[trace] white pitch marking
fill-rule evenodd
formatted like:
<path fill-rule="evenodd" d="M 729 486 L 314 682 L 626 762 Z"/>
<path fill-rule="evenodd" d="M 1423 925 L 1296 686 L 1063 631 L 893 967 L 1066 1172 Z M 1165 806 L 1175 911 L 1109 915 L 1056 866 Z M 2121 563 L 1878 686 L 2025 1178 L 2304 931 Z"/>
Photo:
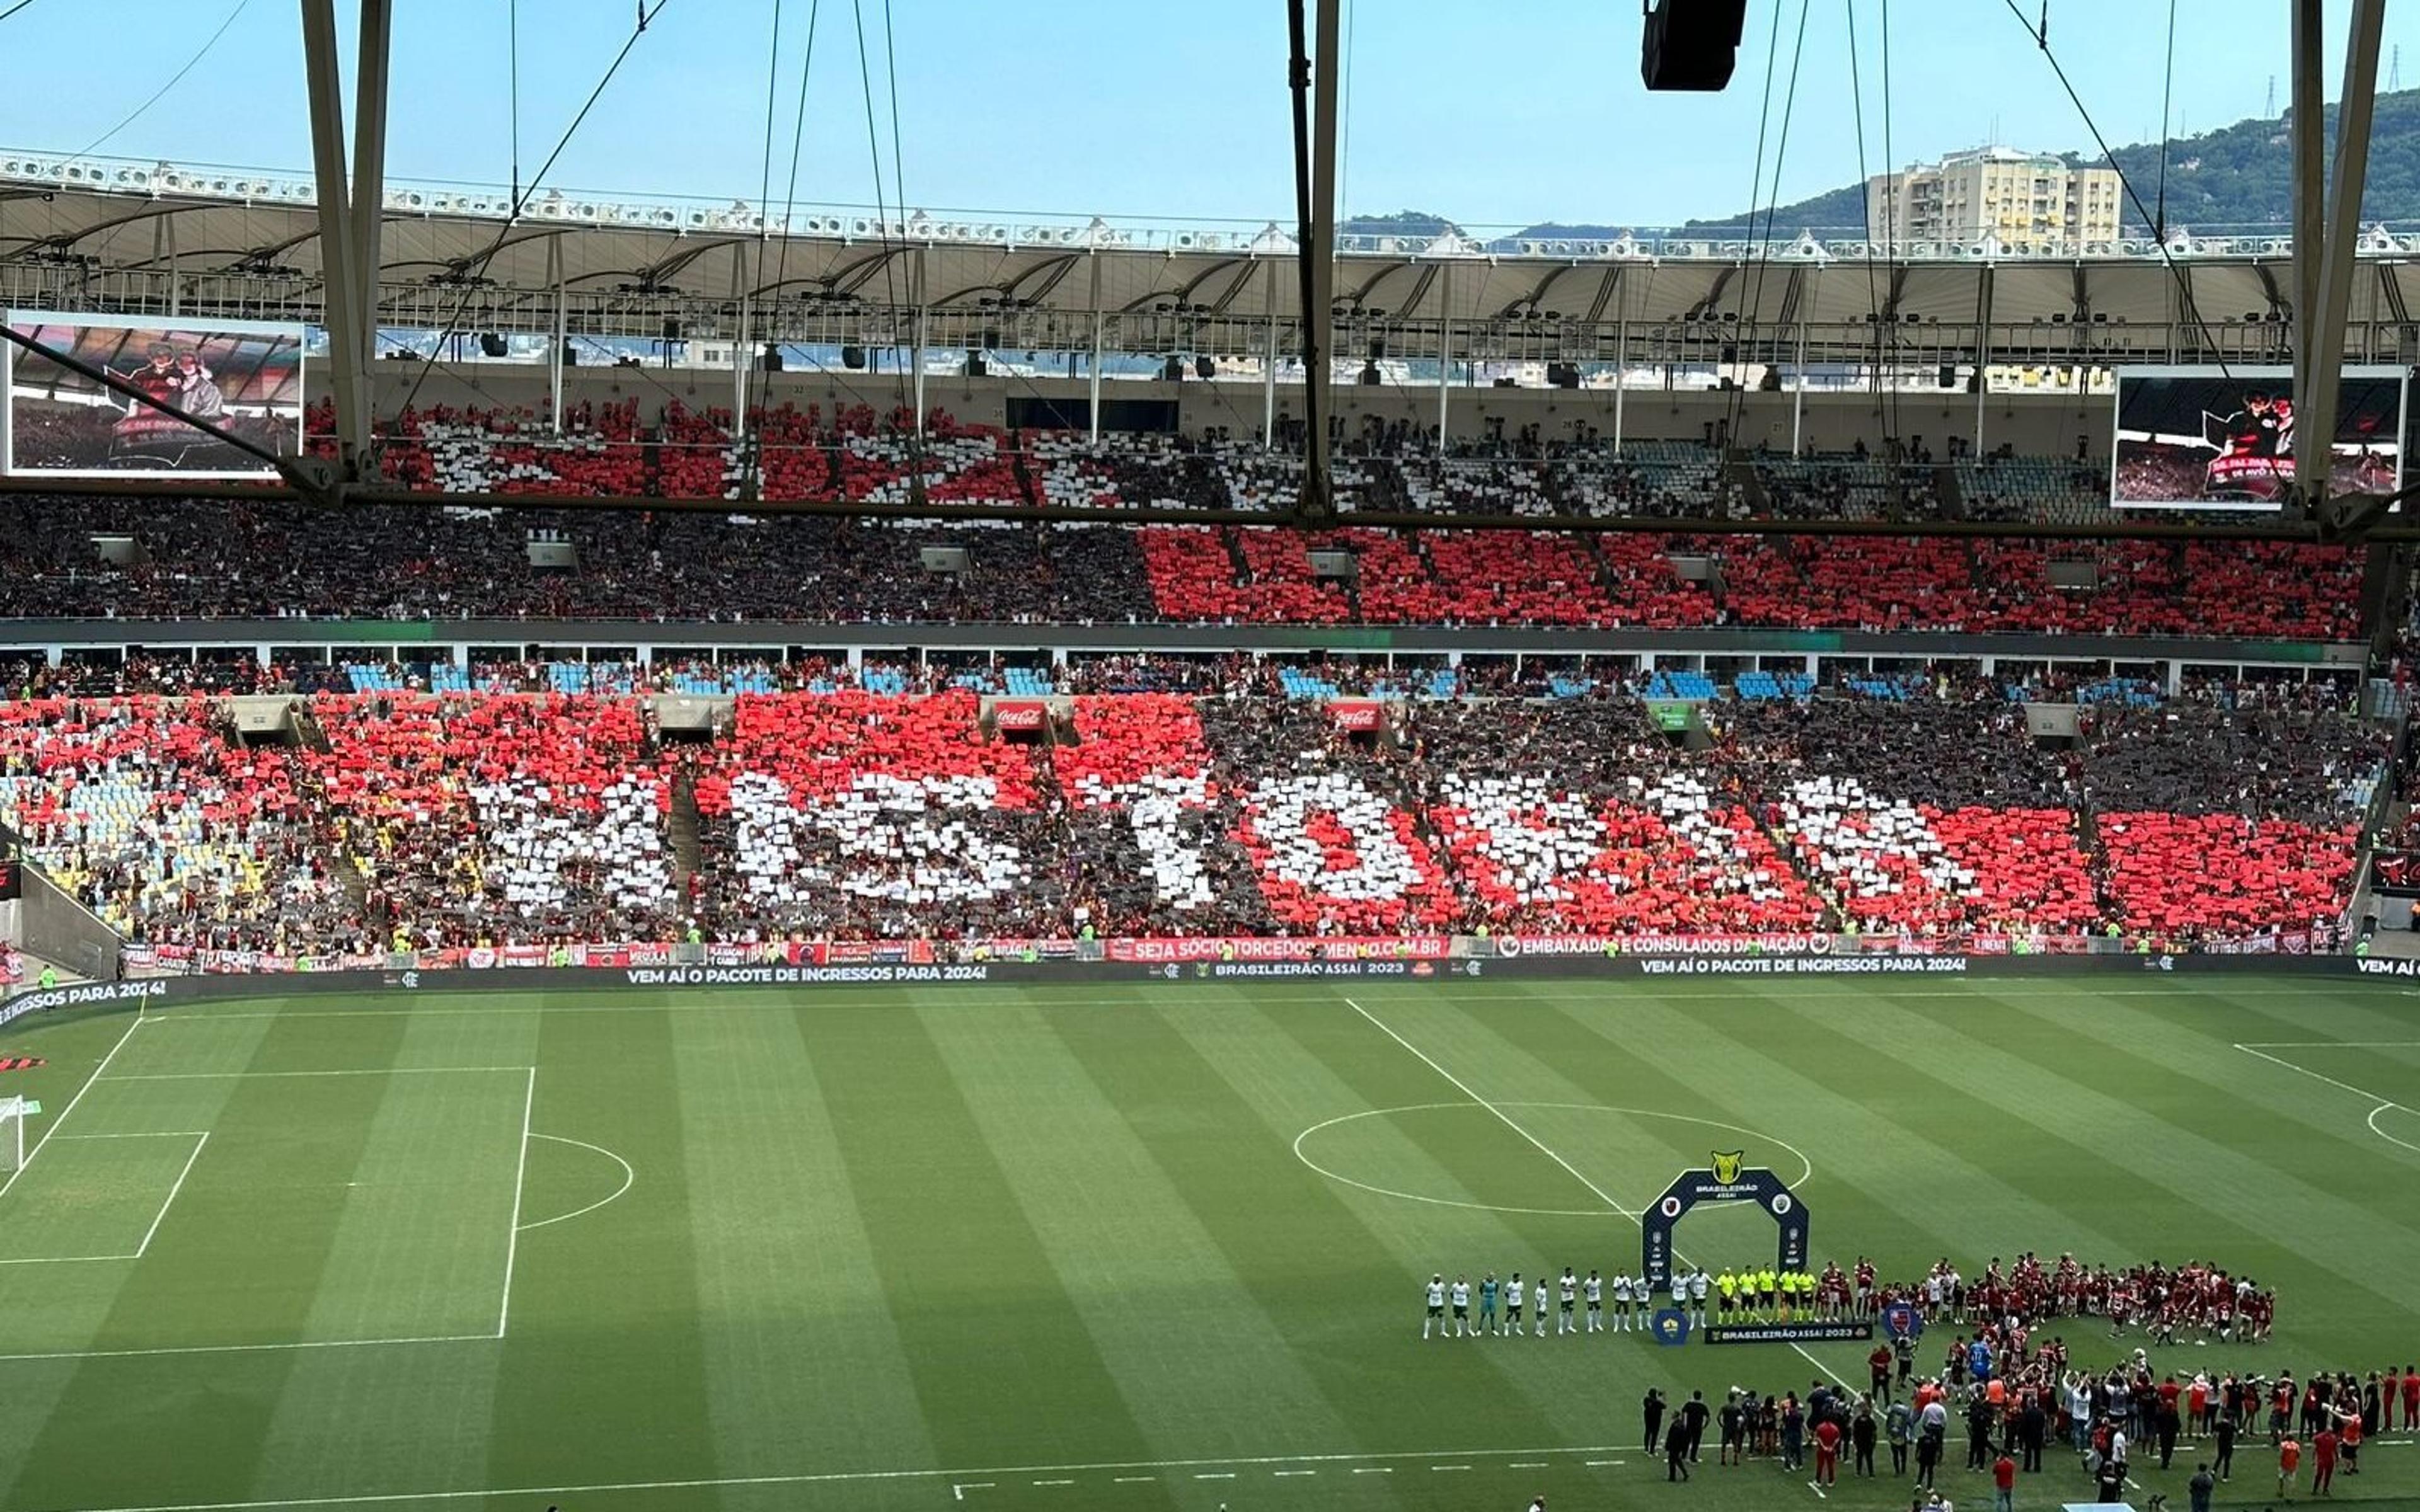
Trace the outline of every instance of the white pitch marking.
<path fill-rule="evenodd" d="M 206 1145 L 209 1135 L 205 1133 L 197 1137 L 187 1161 L 141 1241 L 135 1253 L 138 1258 L 147 1252 L 147 1248 Z"/>
<path fill-rule="evenodd" d="M 1198 1480 L 1232 1480 L 1236 1478 L 1235 1473 L 1232 1472 L 1224 1473 L 1197 1473 L 1194 1478 Z"/>
<path fill-rule="evenodd" d="M 613 1194 L 578 1210 L 552 1217 L 520 1226 L 522 1231 L 533 1230 L 584 1215 L 613 1202 L 628 1191 L 635 1182 L 635 1173 L 628 1161 L 614 1152 L 583 1141 L 564 1136 L 532 1134 L 527 1137 L 546 1140 L 584 1149 L 604 1155 L 622 1166 L 625 1176 L 622 1184 Z"/>
<path fill-rule="evenodd" d="M 1072 1479 L 1063 1478 L 1053 1478 L 1051 1479 L 1034 1479 L 1032 1484 L 1038 1487 L 1058 1487 L 1070 1486 L 1076 1483 Z"/>
<path fill-rule="evenodd" d="M 1430 1467 L 1433 1472 L 1468 1472 L 1472 1467 L 1467 1464 L 1438 1464 Z"/>
<path fill-rule="evenodd" d="M 543 1006 L 308 1010 L 248 1011 L 171 1011 L 147 1012 L 151 1023 L 204 1023 L 256 1020 L 415 1016 L 474 1016 L 491 1019 L 501 1014 L 569 1013 L 648 1013 L 721 1011 L 795 1012 L 795 1005 L 784 1001 L 719 1001 L 706 997 L 679 1006 L 562 1002 Z M 2204 981 L 2180 980 L 2174 987 L 2100 989 L 2075 986 L 2071 978 L 2055 983 L 2026 983 L 2024 979 L 1978 979 L 1990 981 L 1992 993 L 2085 998 L 2163 996 L 2211 990 Z M 1572 992 L 1512 991 L 1455 991 L 1442 984 L 1421 989 L 1424 996 L 1454 1003 L 1604 1002 L 1619 995 L 1623 987 L 1610 984 L 1605 990 Z M 2314 993 L 2387 993 L 2379 980 L 2355 978 L 2295 987 L 2229 989 L 2229 996 L 2306 998 Z M 1657 995 L 1687 988 L 1737 988 L 1738 978 L 1639 978 Z M 1873 990 L 1878 984 L 1867 977 L 1809 976 L 1787 978 L 1793 987 L 1827 986 Z M 1133 1001 L 1129 994 L 1117 996 L 1038 995 L 1043 1006 L 1123 1006 Z M 1893 998 L 1972 998 L 1975 989 L 1911 989 L 1889 991 Z M 1335 996 L 1290 995 L 1253 997 L 1260 1003 L 1334 1004 Z M 830 995 L 845 998 L 850 993 L 836 988 Z M 2391 995 L 2416 995 L 2398 987 Z"/>
<path fill-rule="evenodd" d="M 140 1138 L 196 1138 L 207 1137 L 207 1131 L 147 1131 L 144 1132 L 66 1134 L 56 1136 L 65 1141 L 130 1139 Z M 128 1078 L 116 1078 L 122 1081 Z"/>
<path fill-rule="evenodd" d="M 132 1034 L 147 1022 L 139 1011 L 134 1020 L 96 1066 L 93 1072 L 50 1125 L 22 1164 L 0 1187 L 0 1196 L 5 1196 L 25 1171 L 30 1168 L 47 1145 Z"/>
<path fill-rule="evenodd" d="M 1356 1474 L 1379 1473 L 1393 1473 L 1393 1467 L 1356 1467 L 1352 1473 Z"/>
<path fill-rule="evenodd" d="M 1148 1475 L 1121 1475 L 1112 1477 L 1112 1484 L 1124 1484 L 1152 1482 L 1158 1477 Z"/>
<path fill-rule="evenodd" d="M 472 1335 L 449 1335 L 158 1348 L 96 1350 L 76 1350 L 0 1354 L 0 1364 L 18 1362 L 129 1358 L 393 1346 L 463 1343 L 494 1343 L 495 1335 L 483 1334 Z M 411 1500 L 400 1496 L 392 1500 Z"/>
<path fill-rule="evenodd" d="M 1619 1459 L 1584 1460 L 1585 1466 L 1589 1467 L 1618 1466 L 1626 1464 L 1626 1460 Z"/>
<path fill-rule="evenodd" d="M 1472 1103 L 1436 1103 L 1364 1110 L 1326 1119 L 1308 1127 L 1295 1136 L 1291 1149 L 1299 1163 L 1328 1180 L 1375 1195 L 1447 1207 L 1527 1215 L 1590 1217 L 1605 1215 L 1607 1210 L 1546 1210 L 1452 1199 L 1377 1186 L 1324 1167 L 1303 1151 L 1305 1141 L 1326 1129 L 1356 1120 L 1418 1112 L 1460 1109 L 1479 1105 Z M 1549 1102 L 1505 1102 L 1497 1107 L 1601 1112 L 1697 1124 L 1771 1142 L 1801 1159 L 1804 1169 L 1794 1184 L 1802 1184 L 1813 1175 L 1812 1160 L 1791 1143 L 1755 1130 L 1713 1119 L 1652 1110 L 1599 1104 Z M 1613 1209 L 1616 1216 L 1632 1216 Z"/>
<path fill-rule="evenodd" d="M 1538 1461 L 1531 1461 L 1528 1462 L 1516 1462 L 1510 1464 L 1507 1468 L 1518 1470 L 1523 1469 L 1539 1469 L 1549 1468 L 1545 1462 Z"/>
<path fill-rule="evenodd" d="M 547 1499 L 646 1491 L 667 1491 L 945 1479 L 965 1474 L 1006 1475 L 1077 1474 L 1112 1471 L 1173 1471 L 1211 1465 L 1249 1466 L 1424 1459 L 1429 1452 L 1388 1453 L 1320 1454 L 942 1469 L 832 1472 L 536 1487 L 498 1488 L 280 1498 L 237 1503 L 164 1504 L 110 1508 L 78 1508 L 71 1512 L 265 1512 L 270 1509 L 517 1499 Z M 1579 1455 L 1601 1452 L 1608 1446 L 1573 1446 L 1551 1448 L 1455 1450 L 1473 1458 L 1497 1459 L 1518 1454 Z M 462 1335 L 462 1342 L 494 1343 L 492 1336 Z M 992 1482 L 954 1482 L 967 1489 L 990 1488 Z M 1391 1473 L 1391 1467 L 1373 1467 L 1355 1473 Z M 1623 1459 L 1590 1462 L 1593 1464 L 1622 1464 Z M 363 1343 L 439 1342 L 381 1340 Z M 1235 1478 L 1233 1473 L 1202 1478 Z"/>
<path fill-rule="evenodd" d="M 1814 1490 L 1820 1499 L 1828 1500 L 1828 1495 L 1818 1482 L 1811 1480 L 1806 1483 L 1810 1489 Z"/>
<path fill-rule="evenodd" d="M 535 1066 L 527 1068 L 527 1086 L 513 1205 L 499 1321 L 494 1336 L 500 1339 L 504 1336 L 507 1325 L 520 1223 L 520 1215 L 534 1107 Z"/>
<path fill-rule="evenodd" d="M 1349 996 L 1342 1002 L 1455 1087 L 1467 1098 L 1481 1106 L 1559 1165 L 1611 1209 L 1635 1223 L 1639 1222 L 1639 1211 L 1626 1207 L 1495 1104 L 1489 1102 Z M 1845 1388 L 1852 1384 L 1794 1341 L 1790 1348 Z M 1673 1257 L 1686 1262 L 1687 1257 L 1675 1248 Z"/>
<path fill-rule="evenodd" d="M 2420 1040 L 2398 1041 L 2328 1041 L 2237 1042 L 2235 1047 L 2241 1049 L 2270 1049 L 2387 1048 L 2420 1048 Z"/>
<path fill-rule="evenodd" d="M 0 1265 L 55 1263 L 80 1263 L 137 1260 L 143 1257 L 150 1241 L 184 1181 L 209 1135 L 207 1132 L 77 1134 L 58 1136 L 70 1141 L 130 1138 L 191 1138 L 196 1141 L 193 1151 L 135 1252 L 126 1254 L 70 1257 L 40 1257 L 0 1259 Z"/>
<path fill-rule="evenodd" d="M 1273 1472 L 1274 1475 L 1279 1478 L 1313 1476 L 1318 1473 L 1314 1470 L 1304 1469 L 1300 1470 L 1283 1470 Z"/>
<path fill-rule="evenodd" d="M 144 1082 L 254 1078 L 300 1078 L 495 1072 L 522 1072 L 535 1069 L 527 1066 L 397 1066 L 394 1067 L 282 1071 L 245 1071 L 129 1073 L 111 1078 L 117 1082 Z"/>
<path fill-rule="evenodd" d="M 2419 1115 L 2420 1110 L 2275 1056 L 2271 1055 L 2250 1043 L 2235 1042 L 2234 1048 L 2342 1090 L 2369 1100 L 2373 1105 L 2366 1120 L 2366 1127 L 2380 1137 L 2401 1148 L 2420 1152 L 2420 1146 L 2391 1134 L 2379 1127 L 2377 1120 L 2380 1115 L 2393 1109 Z"/>

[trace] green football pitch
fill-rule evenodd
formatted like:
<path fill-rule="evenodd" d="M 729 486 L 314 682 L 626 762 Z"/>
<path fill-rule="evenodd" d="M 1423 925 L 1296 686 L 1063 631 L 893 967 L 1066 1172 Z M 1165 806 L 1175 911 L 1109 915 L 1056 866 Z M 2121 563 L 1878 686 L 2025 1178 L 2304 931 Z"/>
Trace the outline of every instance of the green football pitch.
<path fill-rule="evenodd" d="M 29 1161 L 0 1194 L 0 1507 L 19 1512 L 153 1508 L 902 1509 L 945 1512 L 1500 1508 L 1630 1504 L 1905 1507 L 1906 1483 L 1845 1477 L 1827 1495 L 1766 1461 L 1671 1486 L 1639 1442 L 1641 1393 L 1795 1388 L 1832 1372 L 1861 1381 L 1865 1344 L 1657 1347 L 1640 1335 L 1422 1343 L 1420 1289 L 1429 1275 L 1637 1266 L 1636 1211 L 1717 1149 L 1777 1169 L 1809 1207 L 1817 1259 L 1872 1254 L 1889 1275 L 2032 1250 L 2118 1264 L 2206 1257 L 2279 1289 L 2273 1342 L 2154 1350 L 2159 1368 L 2380 1369 L 2420 1357 L 2420 999 L 2389 983 L 2273 976 L 2083 979 L 1201 984 L 298 996 L 20 1024 L 0 1048 L 47 1064 L 0 1075 L 0 1092 L 39 1098 Z M 1710 1266 L 1773 1256 L 1773 1224 L 1729 1207 L 1684 1218 L 1677 1247 Z M 2375 1440 L 2336 1499 L 2420 1507 L 2420 1446 Z M 2273 1459 L 2250 1440 L 2220 1504 L 2274 1506 Z M 2089 1499 L 2081 1469 L 2055 1453 L 2020 1507 Z M 2078 1365 L 2102 1365 L 2145 1341 L 2079 1320 L 2064 1329 Z M 1967 1508 L 1990 1504 L 1954 1431 L 1943 1487 Z M 2137 1453 L 2135 1504 L 2185 1481 Z"/>

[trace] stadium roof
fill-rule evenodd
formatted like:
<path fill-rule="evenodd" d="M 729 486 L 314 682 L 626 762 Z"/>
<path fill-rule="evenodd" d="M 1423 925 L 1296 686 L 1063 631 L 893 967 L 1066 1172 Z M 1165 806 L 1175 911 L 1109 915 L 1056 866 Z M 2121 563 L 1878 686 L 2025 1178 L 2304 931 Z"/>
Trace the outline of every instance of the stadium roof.
<path fill-rule="evenodd" d="M 891 323 L 917 306 L 961 322 L 1077 316 L 1058 335 L 1089 339 L 1090 315 L 1169 316 L 1234 335 L 1295 317 L 1294 239 L 1276 225 L 1147 226 L 1096 218 L 1015 218 L 822 208 L 770 217 L 747 204 L 539 194 L 509 224 L 510 195 L 498 188 L 395 184 L 385 194 L 381 323 L 461 326 L 483 330 L 546 330 L 558 280 L 579 330 L 653 334 L 647 323 L 678 315 L 702 335 L 748 296 L 762 337 L 830 335 L 817 322 Z M 1806 233 L 1770 243 L 1648 235 L 1605 240 L 1341 236 L 1336 284 L 1340 320 L 1401 332 L 1404 354 L 1419 352 L 1440 319 L 1453 322 L 1457 353 L 1517 332 L 1736 320 L 1773 335 L 1806 329 L 1821 345 L 1853 345 L 1874 319 L 1950 327 L 2091 324 L 2127 329 L 2107 349 L 2147 361 L 2236 353 L 2280 345 L 2292 292 L 2286 237 L 2196 238 L 2180 230 L 2165 247 L 2132 240 L 2073 248 L 1827 240 Z M 0 299 L 17 307 L 165 311 L 173 289 L 182 313 L 318 320 L 318 206 L 306 177 L 0 151 Z M 2374 358 L 2420 296 L 2420 237 L 2376 228 L 2365 234 L 2350 317 L 2355 355 Z M 2182 288 L 2212 332 L 2196 351 Z M 779 332 L 763 324 L 768 303 L 780 306 Z"/>

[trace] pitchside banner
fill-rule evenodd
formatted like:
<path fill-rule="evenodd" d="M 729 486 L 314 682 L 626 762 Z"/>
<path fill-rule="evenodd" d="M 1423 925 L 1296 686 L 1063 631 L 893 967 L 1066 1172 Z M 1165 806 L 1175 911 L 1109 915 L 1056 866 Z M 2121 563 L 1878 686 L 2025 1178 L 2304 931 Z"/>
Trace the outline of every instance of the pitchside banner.
<path fill-rule="evenodd" d="M 2117 507 L 2248 511 L 2276 511 L 2296 484 L 2297 467 L 2309 458 L 2328 458 L 2330 495 L 2385 494 L 2401 486 L 2407 375 L 2397 367 L 2345 368 L 2338 387 L 2336 418 L 2331 437 L 2307 436 L 2299 427 L 2290 371 L 2283 368 L 2222 369 L 2211 367 L 2120 369 L 2116 394 L 2116 441 L 2112 455 L 2111 502 Z"/>
<path fill-rule="evenodd" d="M 303 404 L 303 328 L 295 325 L 218 320 L 200 322 L 12 311 L 6 316 L 13 332 L 124 379 L 158 402 L 232 432 L 276 455 L 300 451 Z M 0 407 L 0 468 L 16 476 L 160 477 L 200 480 L 264 478 L 274 474 L 257 460 L 185 422 L 132 400 L 55 361 L 10 346 L 8 354 L 6 405 Z"/>

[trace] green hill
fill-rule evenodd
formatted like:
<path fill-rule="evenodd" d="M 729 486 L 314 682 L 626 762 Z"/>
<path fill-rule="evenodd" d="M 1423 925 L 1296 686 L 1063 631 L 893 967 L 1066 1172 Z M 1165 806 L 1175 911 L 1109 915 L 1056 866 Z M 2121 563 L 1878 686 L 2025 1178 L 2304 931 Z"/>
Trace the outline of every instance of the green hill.
<path fill-rule="evenodd" d="M 2166 220 L 2168 226 L 2212 234 L 2231 228 L 2285 228 L 2291 221 L 2290 114 L 2277 117 L 2248 119 L 2167 144 Z M 2364 222 L 2420 223 L 2420 88 L 2379 96 L 2364 201 Z M 1853 183 L 1777 208 L 1769 220 L 1773 234 L 1786 239 L 1809 228 L 1836 236 L 1863 230 L 1863 188 Z M 2161 143 L 2121 145 L 2113 156 L 2142 208 L 2127 203 L 2123 222 L 2128 235 L 2145 235 L 2158 205 Z M 1341 223 L 1342 231 L 1375 235 L 1431 236 L 1460 227 L 1435 212 L 1405 209 L 1388 216 L 1355 216 Z M 1638 223 L 1544 222 L 1506 238 L 1615 239 L 1625 232 L 1651 233 L 1656 229 Z M 1717 219 L 1690 220 L 1677 229 L 1712 238 L 1747 236 L 1749 215 L 1736 213 Z M 2072 166 L 2099 162 L 2098 154 L 2062 153 Z M 2335 108 L 2326 116 L 2331 142 L 2335 128 Z M 1761 210 L 1754 218 L 1760 231 L 1768 224 Z"/>
<path fill-rule="evenodd" d="M 2213 232 L 2231 227 L 2284 227 L 2291 221 L 2290 114 L 2273 118 L 2254 118 L 2169 142 L 2165 216 L 2169 225 Z M 2363 211 L 2365 222 L 2420 220 L 2420 88 L 2378 97 Z M 1853 184 L 1779 208 L 1771 220 L 1776 235 L 1789 236 L 1802 229 L 1862 227 L 1864 215 L 1861 189 Z M 2113 155 L 2143 209 L 2129 202 L 2124 216 L 2128 235 L 2142 235 L 2157 207 L 2161 143 L 2118 146 Z M 1735 214 L 1715 220 L 1687 222 L 1684 231 L 1744 235 L 1747 215 Z M 2098 154 L 2063 153 L 2069 162 L 2082 167 L 2099 162 Z M 2326 119 L 2332 141 L 2335 112 L 2331 105 Z"/>

